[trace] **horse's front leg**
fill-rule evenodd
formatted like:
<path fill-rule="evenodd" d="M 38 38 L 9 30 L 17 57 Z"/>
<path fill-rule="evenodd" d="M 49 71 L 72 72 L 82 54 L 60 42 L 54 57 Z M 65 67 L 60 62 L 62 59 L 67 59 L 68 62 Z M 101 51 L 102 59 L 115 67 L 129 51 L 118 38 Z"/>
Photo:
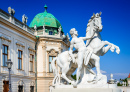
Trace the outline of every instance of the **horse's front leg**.
<path fill-rule="evenodd" d="M 108 51 L 110 49 L 113 53 L 116 48 L 116 53 L 119 54 L 120 52 L 120 51 L 119 47 L 107 41 L 104 42 L 109 43 L 107 44 L 112 45 L 110 46 L 104 47 L 104 51 L 103 49 L 104 53 Z"/>
<path fill-rule="evenodd" d="M 104 53 L 108 51 L 111 47 L 112 45 L 107 41 L 102 41 L 100 45 L 96 48 L 95 47 L 93 52 L 96 53 L 100 50 L 106 45 L 108 45 L 110 47 L 108 48 L 104 51 Z"/>
<path fill-rule="evenodd" d="M 67 82 L 73 84 L 71 85 L 75 85 L 75 82 L 70 80 L 71 79 L 68 79 L 66 75 L 70 68 L 71 68 L 71 64 L 69 65 L 67 61 L 65 65 L 64 63 L 64 67 L 62 67 L 62 72 L 61 77 L 67 81 Z"/>
<path fill-rule="evenodd" d="M 116 48 L 116 53 L 119 54 L 120 52 L 120 51 L 119 47 L 113 44 L 112 43 L 112 47 L 110 49 L 113 53 Z"/>
<path fill-rule="evenodd" d="M 110 45 L 107 46 L 102 48 L 101 54 L 100 55 L 102 56 L 107 53 L 112 46 Z"/>

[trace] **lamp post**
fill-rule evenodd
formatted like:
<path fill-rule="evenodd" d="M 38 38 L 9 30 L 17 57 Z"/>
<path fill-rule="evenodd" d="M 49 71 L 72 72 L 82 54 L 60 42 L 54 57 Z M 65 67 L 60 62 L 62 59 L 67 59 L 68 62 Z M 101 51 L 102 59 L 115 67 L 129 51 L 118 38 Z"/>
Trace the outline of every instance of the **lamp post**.
<path fill-rule="evenodd" d="M 13 62 L 11 62 L 11 59 L 8 59 L 8 61 L 6 63 L 9 70 L 9 92 L 11 92 L 11 77 L 10 73 Z"/>

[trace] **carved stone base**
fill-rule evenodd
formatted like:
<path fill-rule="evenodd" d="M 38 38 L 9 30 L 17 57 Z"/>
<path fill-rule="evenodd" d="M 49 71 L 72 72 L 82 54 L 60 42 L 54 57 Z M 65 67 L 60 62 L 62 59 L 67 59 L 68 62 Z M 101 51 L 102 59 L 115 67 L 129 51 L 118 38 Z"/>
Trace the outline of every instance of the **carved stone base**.
<path fill-rule="evenodd" d="M 113 88 L 82 88 L 84 89 L 78 88 L 56 88 L 58 89 L 53 89 L 49 92 L 121 92 L 121 89 Z"/>
<path fill-rule="evenodd" d="M 87 85 L 79 85 L 75 88 L 74 89 L 73 85 L 56 85 L 55 87 L 51 86 L 50 87 L 50 92 L 122 92 L 121 89 L 118 89 L 116 84 L 107 84 L 103 85 L 95 84 L 90 85 L 91 84 Z"/>

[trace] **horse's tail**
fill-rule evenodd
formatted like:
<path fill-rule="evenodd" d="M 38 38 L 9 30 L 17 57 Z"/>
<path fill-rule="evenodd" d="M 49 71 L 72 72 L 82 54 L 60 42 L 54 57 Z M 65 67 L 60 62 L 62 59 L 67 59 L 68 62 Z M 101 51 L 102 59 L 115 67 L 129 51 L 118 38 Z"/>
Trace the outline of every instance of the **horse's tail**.
<path fill-rule="evenodd" d="M 55 61 L 57 60 L 57 57 L 56 57 L 52 60 L 51 65 L 52 69 L 54 74 L 54 76 L 56 76 L 58 72 L 55 65 Z"/>

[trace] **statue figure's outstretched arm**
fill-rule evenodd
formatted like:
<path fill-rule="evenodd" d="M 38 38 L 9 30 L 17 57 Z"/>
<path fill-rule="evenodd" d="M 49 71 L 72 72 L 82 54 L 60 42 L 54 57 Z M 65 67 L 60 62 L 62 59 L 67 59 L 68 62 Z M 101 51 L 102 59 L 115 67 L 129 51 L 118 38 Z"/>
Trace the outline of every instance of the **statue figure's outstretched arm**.
<path fill-rule="evenodd" d="M 79 37 L 82 39 L 85 41 L 85 40 L 92 39 L 95 33 L 95 31 L 93 31 L 93 34 L 88 36 L 89 37 Z"/>

